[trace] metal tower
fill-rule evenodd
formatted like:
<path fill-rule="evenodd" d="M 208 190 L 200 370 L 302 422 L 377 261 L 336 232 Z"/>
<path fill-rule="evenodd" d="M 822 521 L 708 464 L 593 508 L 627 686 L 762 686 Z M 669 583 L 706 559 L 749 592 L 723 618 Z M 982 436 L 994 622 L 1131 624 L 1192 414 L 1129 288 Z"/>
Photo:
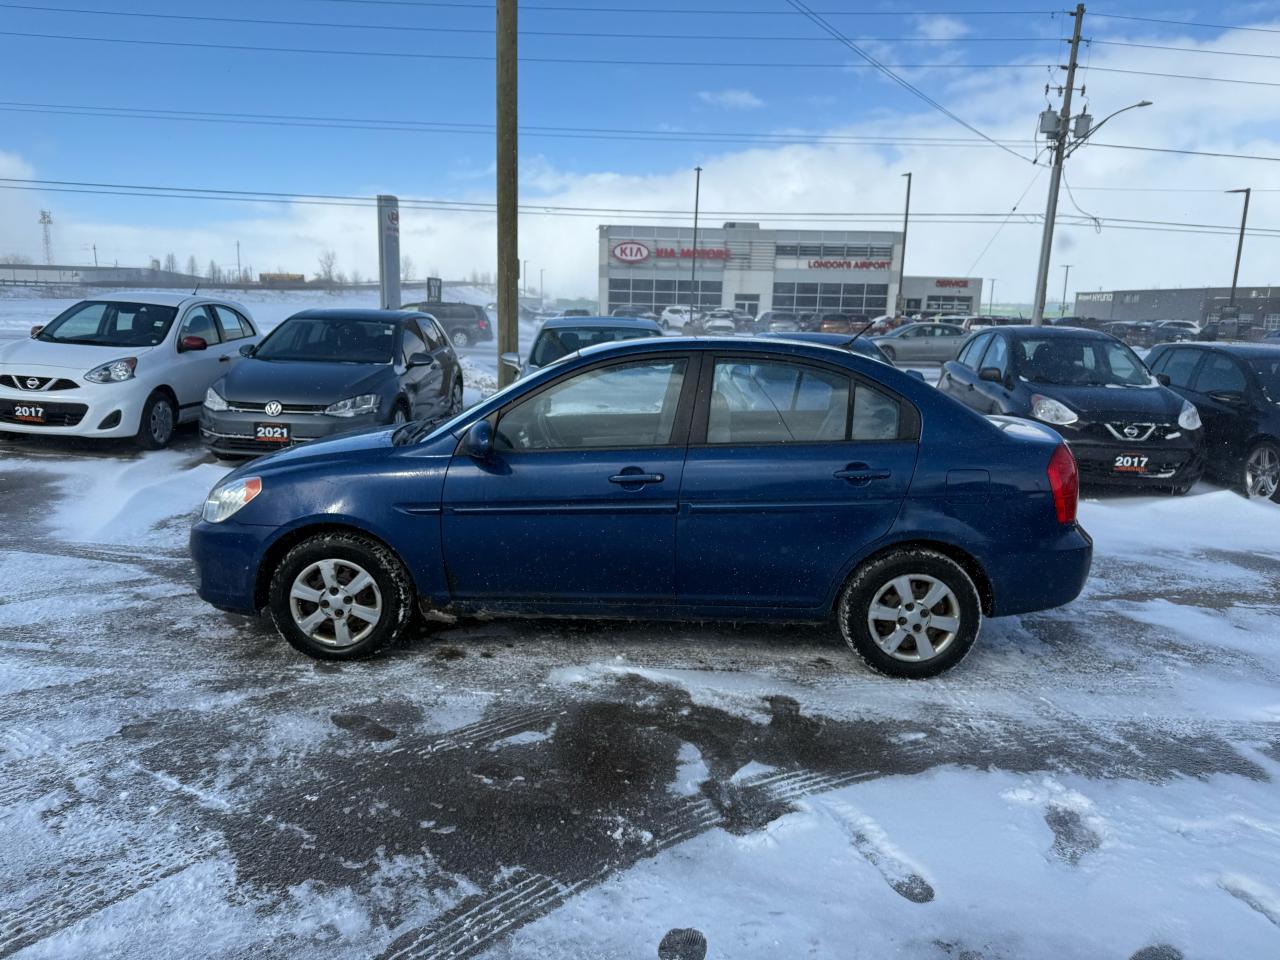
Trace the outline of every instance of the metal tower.
<path fill-rule="evenodd" d="M 45 263 L 50 266 L 53 262 L 52 249 L 51 227 L 53 220 L 50 211 L 41 209 L 39 222 L 42 226 L 43 230 L 43 246 Z"/>

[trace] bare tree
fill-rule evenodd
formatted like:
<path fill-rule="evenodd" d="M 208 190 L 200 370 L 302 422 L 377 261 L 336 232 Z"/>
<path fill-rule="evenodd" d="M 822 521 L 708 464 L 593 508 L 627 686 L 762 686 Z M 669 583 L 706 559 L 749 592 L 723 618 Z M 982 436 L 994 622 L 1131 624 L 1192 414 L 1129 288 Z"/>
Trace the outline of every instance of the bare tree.
<path fill-rule="evenodd" d="M 401 276 L 402 280 L 410 281 L 414 279 L 414 273 L 415 267 L 412 258 L 407 255 L 402 255 L 401 262 Z"/>
<path fill-rule="evenodd" d="M 32 259 L 28 256 L 20 254 L 7 254 L 0 257 L 0 264 L 13 265 L 23 265 L 33 263 Z"/>
<path fill-rule="evenodd" d="M 347 276 L 344 271 L 338 270 L 335 274 L 334 279 L 336 284 L 340 286 L 345 286 L 347 283 Z"/>
<path fill-rule="evenodd" d="M 360 285 L 363 281 L 363 277 L 361 273 L 358 269 L 353 268 L 350 273 L 350 280 L 353 285 Z"/>
<path fill-rule="evenodd" d="M 335 251 L 329 250 L 325 250 L 318 259 L 319 269 L 316 275 L 316 278 L 330 284 L 334 283 L 337 260 L 337 255 Z"/>
<path fill-rule="evenodd" d="M 197 261 L 193 254 L 188 257 L 186 267 L 186 271 L 189 276 L 198 276 L 199 273 Z"/>
<path fill-rule="evenodd" d="M 177 259 L 174 253 L 168 253 L 165 258 L 163 268 L 166 271 L 173 273 L 177 272 Z"/>
<path fill-rule="evenodd" d="M 217 263 L 211 259 L 208 266 L 206 275 L 208 280 L 212 283 L 216 283 L 221 282 L 223 278 L 221 269 Z"/>

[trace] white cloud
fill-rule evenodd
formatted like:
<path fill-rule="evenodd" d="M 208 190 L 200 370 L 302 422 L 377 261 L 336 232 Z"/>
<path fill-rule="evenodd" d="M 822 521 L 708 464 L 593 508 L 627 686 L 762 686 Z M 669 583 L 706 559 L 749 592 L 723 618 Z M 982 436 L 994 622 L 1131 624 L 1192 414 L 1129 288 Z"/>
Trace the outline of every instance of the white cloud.
<path fill-rule="evenodd" d="M 700 91 L 697 95 L 700 100 L 707 104 L 728 109 L 743 110 L 756 109 L 764 106 L 764 101 L 750 91 L 743 89 L 727 89 L 718 91 Z"/>
<path fill-rule="evenodd" d="M 970 32 L 968 26 L 960 20 L 944 15 L 931 15 L 927 16 L 917 16 L 913 18 L 917 34 L 923 38 L 933 40 L 952 40 L 966 35 Z"/>

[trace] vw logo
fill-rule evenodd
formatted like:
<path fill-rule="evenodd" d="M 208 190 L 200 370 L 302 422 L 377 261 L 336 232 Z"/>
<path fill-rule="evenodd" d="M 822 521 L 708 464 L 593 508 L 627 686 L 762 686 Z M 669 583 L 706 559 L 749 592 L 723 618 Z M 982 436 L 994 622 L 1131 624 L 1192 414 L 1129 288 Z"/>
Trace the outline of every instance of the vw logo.
<path fill-rule="evenodd" d="M 1124 427 L 1124 431 L 1123 431 L 1126 438 L 1133 439 L 1139 436 L 1141 430 L 1135 425 L 1131 424 Z"/>
<path fill-rule="evenodd" d="M 270 401 L 265 406 L 264 411 L 267 415 L 272 417 L 280 415 L 282 411 L 282 403 L 275 401 Z"/>
<path fill-rule="evenodd" d="M 28 377 L 25 382 L 27 389 L 34 390 L 38 388 L 40 384 L 40 379 L 33 377 Z"/>

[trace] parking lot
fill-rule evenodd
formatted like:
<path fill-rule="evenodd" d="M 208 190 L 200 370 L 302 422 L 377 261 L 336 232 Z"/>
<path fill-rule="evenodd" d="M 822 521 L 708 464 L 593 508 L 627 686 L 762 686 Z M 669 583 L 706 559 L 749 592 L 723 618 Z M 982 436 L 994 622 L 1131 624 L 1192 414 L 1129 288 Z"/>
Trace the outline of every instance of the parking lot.
<path fill-rule="evenodd" d="M 667 930 L 694 927 L 707 937 L 710 957 L 1186 957 L 1271 955 L 1280 937 L 1280 699 L 1277 509 L 1202 483 L 1187 498 L 1089 498 L 1080 515 L 1097 542 L 1094 572 L 1080 600 L 1050 613 L 987 622 L 974 652 L 951 674 L 914 684 L 870 674 L 829 628 L 499 620 L 467 622 L 412 641 L 377 660 L 339 665 L 307 661 L 282 642 L 268 622 L 219 613 L 196 599 L 184 538 L 206 492 L 227 468 L 209 458 L 188 426 L 171 449 L 145 454 L 120 446 L 24 440 L 0 451 L 3 598 L 0 604 L 0 812 L 6 844 L 0 880 L 0 957 L 652 957 Z"/>

